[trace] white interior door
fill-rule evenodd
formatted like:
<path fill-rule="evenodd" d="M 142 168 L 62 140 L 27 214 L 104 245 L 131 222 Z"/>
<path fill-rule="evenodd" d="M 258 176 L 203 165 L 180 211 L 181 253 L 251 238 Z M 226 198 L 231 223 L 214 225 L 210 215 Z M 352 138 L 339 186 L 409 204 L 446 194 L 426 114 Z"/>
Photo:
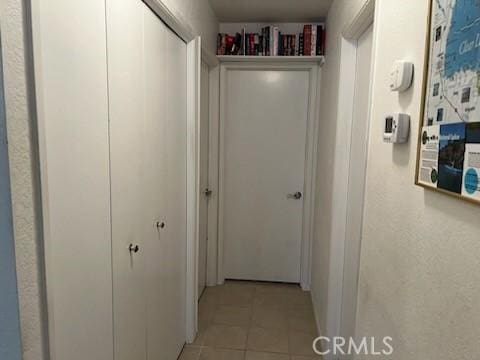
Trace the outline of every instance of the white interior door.
<path fill-rule="evenodd" d="M 146 294 L 147 308 L 146 327 L 147 359 L 160 359 L 170 346 L 166 343 L 170 338 L 164 318 L 166 311 L 175 311 L 170 305 L 169 297 L 175 296 L 167 291 L 169 279 L 167 272 L 169 270 L 164 258 L 164 253 L 167 249 L 166 234 L 166 221 L 168 208 L 167 197 L 167 181 L 169 174 L 167 159 L 168 148 L 167 139 L 167 108 L 168 104 L 167 71 L 168 56 L 167 43 L 167 28 L 149 8 L 142 4 L 144 22 L 143 35 L 143 53 L 145 86 L 143 94 L 144 98 L 147 135 L 144 142 L 147 147 L 144 168 L 145 188 L 150 194 L 144 205 L 144 211 L 148 213 L 149 222 L 148 226 L 149 232 L 147 241 L 145 245 L 146 255 Z M 175 261 L 174 257 L 168 261 Z M 172 316 L 179 315 L 175 312 Z"/>
<path fill-rule="evenodd" d="M 35 70 L 35 90 L 38 120 L 45 255 L 50 353 L 52 359 L 89 360 L 111 360 L 113 356 L 111 234 L 110 207 L 109 138 L 105 6 L 105 2 L 94 0 L 71 2 L 60 0 L 32 0 L 32 24 Z"/>
<path fill-rule="evenodd" d="M 149 198 L 155 195 L 154 189 L 147 189 L 145 169 L 145 162 L 147 158 L 145 108 L 144 96 L 145 88 L 143 42 L 144 32 L 143 3 L 135 0 L 112 0 L 107 2 L 108 65 L 109 75 L 111 195 L 112 213 L 113 302 L 114 312 L 114 343 L 116 360 L 146 359 L 146 286 L 147 230 L 152 226 L 149 217 Z M 139 247 L 138 252 L 128 250 L 130 245 Z M 125 21 L 125 14 L 128 14 L 128 21 Z"/>
<path fill-rule="evenodd" d="M 198 272 L 198 297 L 200 297 L 206 285 L 207 259 L 208 224 L 208 203 L 210 194 L 209 185 L 209 99 L 209 66 L 202 61 L 201 68 L 201 107 L 200 130 L 200 190 L 201 192 L 199 202 L 199 249 Z"/>
<path fill-rule="evenodd" d="M 162 265 L 162 278 L 160 283 L 162 294 L 162 301 L 154 306 L 160 307 L 161 338 L 151 340 L 159 342 L 158 351 L 151 359 L 176 359 L 181 351 L 186 339 L 186 265 L 187 219 L 187 97 L 187 63 L 186 44 L 162 23 L 158 22 L 165 29 L 166 41 L 166 81 L 163 92 L 166 96 L 166 125 L 164 142 L 166 146 L 166 162 L 167 174 L 165 191 L 166 197 L 165 227 L 160 237 L 162 249 L 161 255 L 158 260 Z"/>
<path fill-rule="evenodd" d="M 373 35 L 373 26 L 370 26 L 359 39 L 357 45 L 357 54 L 355 88 L 350 156 L 348 199 L 349 203 L 347 211 L 346 234 L 344 268 L 342 304 L 341 335 L 347 338 L 354 335 L 357 304 L 358 280 L 364 201 L 364 195 L 367 161 L 367 154 L 369 130 L 371 75 Z"/>
<path fill-rule="evenodd" d="M 227 69 L 223 83 L 222 101 L 224 108 L 221 128 L 221 175 L 222 197 L 221 202 L 222 236 L 224 249 L 223 266 L 225 278 L 289 282 L 300 283 L 302 231 L 302 220 L 307 128 L 309 97 L 309 71 L 267 70 L 242 68 L 238 69 Z M 303 195 L 297 199 L 293 198 L 295 193 Z"/>

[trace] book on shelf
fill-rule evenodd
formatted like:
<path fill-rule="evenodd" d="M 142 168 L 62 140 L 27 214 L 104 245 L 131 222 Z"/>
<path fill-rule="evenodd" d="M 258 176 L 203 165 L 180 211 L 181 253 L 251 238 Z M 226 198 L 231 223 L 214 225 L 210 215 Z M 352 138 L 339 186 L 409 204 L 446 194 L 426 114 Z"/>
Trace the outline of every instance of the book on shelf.
<path fill-rule="evenodd" d="M 299 40 L 298 51 L 297 55 L 299 56 L 303 56 L 304 54 L 304 35 L 305 34 L 301 33 L 299 35 Z"/>
<path fill-rule="evenodd" d="M 233 35 L 222 33 L 218 33 L 217 46 L 217 55 L 224 55 L 267 56 L 317 56 L 325 54 L 325 45 L 326 33 L 324 24 L 305 24 L 302 32 L 295 34 L 290 34 L 282 33 L 280 27 L 271 25 L 262 27 L 259 33 L 247 33 L 245 28 Z"/>

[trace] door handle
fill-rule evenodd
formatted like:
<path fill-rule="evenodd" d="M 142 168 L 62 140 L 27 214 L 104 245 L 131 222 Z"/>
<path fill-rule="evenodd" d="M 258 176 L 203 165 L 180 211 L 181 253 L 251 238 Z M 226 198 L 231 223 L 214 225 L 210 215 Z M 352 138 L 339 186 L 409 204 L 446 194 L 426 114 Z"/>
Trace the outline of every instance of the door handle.
<path fill-rule="evenodd" d="M 292 199 L 298 200 L 302 199 L 303 195 L 301 192 L 295 192 L 297 193 L 289 194 L 288 193 L 287 198 Z"/>
<path fill-rule="evenodd" d="M 138 245 L 136 245 L 130 244 L 129 247 L 129 252 L 132 253 L 138 253 L 140 249 Z"/>
<path fill-rule="evenodd" d="M 206 197 L 210 197 L 212 195 L 213 191 L 211 189 L 207 188 L 204 190 L 204 194 Z"/>

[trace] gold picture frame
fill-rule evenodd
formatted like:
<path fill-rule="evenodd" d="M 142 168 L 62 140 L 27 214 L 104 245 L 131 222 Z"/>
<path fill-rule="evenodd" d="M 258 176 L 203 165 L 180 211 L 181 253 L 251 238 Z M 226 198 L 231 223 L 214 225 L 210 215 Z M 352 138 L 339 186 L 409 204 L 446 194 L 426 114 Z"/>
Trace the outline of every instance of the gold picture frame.
<path fill-rule="evenodd" d="M 429 0 L 429 4 L 427 22 L 427 27 L 425 45 L 425 58 L 423 70 L 422 96 L 420 116 L 418 129 L 417 152 L 415 176 L 415 184 L 425 189 L 432 191 L 437 192 L 478 205 L 480 204 L 480 197 L 476 198 L 462 194 L 464 185 L 464 181 L 463 176 L 465 176 L 462 164 L 462 189 L 460 193 L 439 187 L 437 178 L 437 186 L 432 186 L 420 180 L 423 161 L 422 154 L 422 145 L 425 145 L 425 131 L 426 111 L 429 82 L 429 74 L 432 58 L 433 39 L 432 38 L 433 33 L 432 24 L 432 19 L 434 15 L 434 0 Z M 440 164 L 440 152 L 441 148 L 440 144 L 441 134 L 438 138 L 437 176 L 438 176 Z M 476 192 L 480 195 L 480 186 Z M 466 149 L 464 152 L 464 160 L 466 155 Z M 444 125 L 437 125 L 439 128 Z M 477 121 L 480 122 L 480 117 Z M 465 146 L 466 148 L 466 142 L 464 142 Z M 467 127 L 466 123 L 463 124 Z M 478 95 L 480 98 L 480 93 Z"/>

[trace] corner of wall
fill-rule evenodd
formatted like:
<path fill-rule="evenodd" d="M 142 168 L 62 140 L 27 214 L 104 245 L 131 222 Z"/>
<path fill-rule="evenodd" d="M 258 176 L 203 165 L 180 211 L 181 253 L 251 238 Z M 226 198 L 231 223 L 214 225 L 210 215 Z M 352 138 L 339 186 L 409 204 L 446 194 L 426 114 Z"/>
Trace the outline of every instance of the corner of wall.
<path fill-rule="evenodd" d="M 339 120 L 338 107 L 339 103 L 340 63 L 342 52 L 342 32 L 347 24 L 369 0 L 335 0 L 332 4 L 326 19 L 327 29 L 327 41 L 326 62 L 322 69 L 321 97 L 321 106 L 318 157 L 316 193 L 315 220 L 315 226 L 312 257 L 312 292 L 314 296 L 314 306 L 317 316 L 317 320 L 328 337 L 338 335 L 332 324 L 338 322 L 337 316 L 333 314 L 336 298 L 332 292 L 335 282 L 331 280 L 339 269 L 331 253 L 339 250 L 335 240 L 335 199 L 334 195 L 337 191 L 333 171 L 339 165 L 335 150 L 338 146 L 339 132 L 343 130 L 343 125 Z"/>
<path fill-rule="evenodd" d="M 32 102 L 33 72 L 30 66 L 31 54 L 29 2 L 18 0 L 1 0 L 0 5 L 1 27 L 3 46 L 5 89 L 5 98 L 8 136 L 13 218 L 19 299 L 23 360 L 48 360 L 48 344 L 44 280 L 43 248 L 41 234 L 41 218 L 37 148 L 34 102 Z"/>

